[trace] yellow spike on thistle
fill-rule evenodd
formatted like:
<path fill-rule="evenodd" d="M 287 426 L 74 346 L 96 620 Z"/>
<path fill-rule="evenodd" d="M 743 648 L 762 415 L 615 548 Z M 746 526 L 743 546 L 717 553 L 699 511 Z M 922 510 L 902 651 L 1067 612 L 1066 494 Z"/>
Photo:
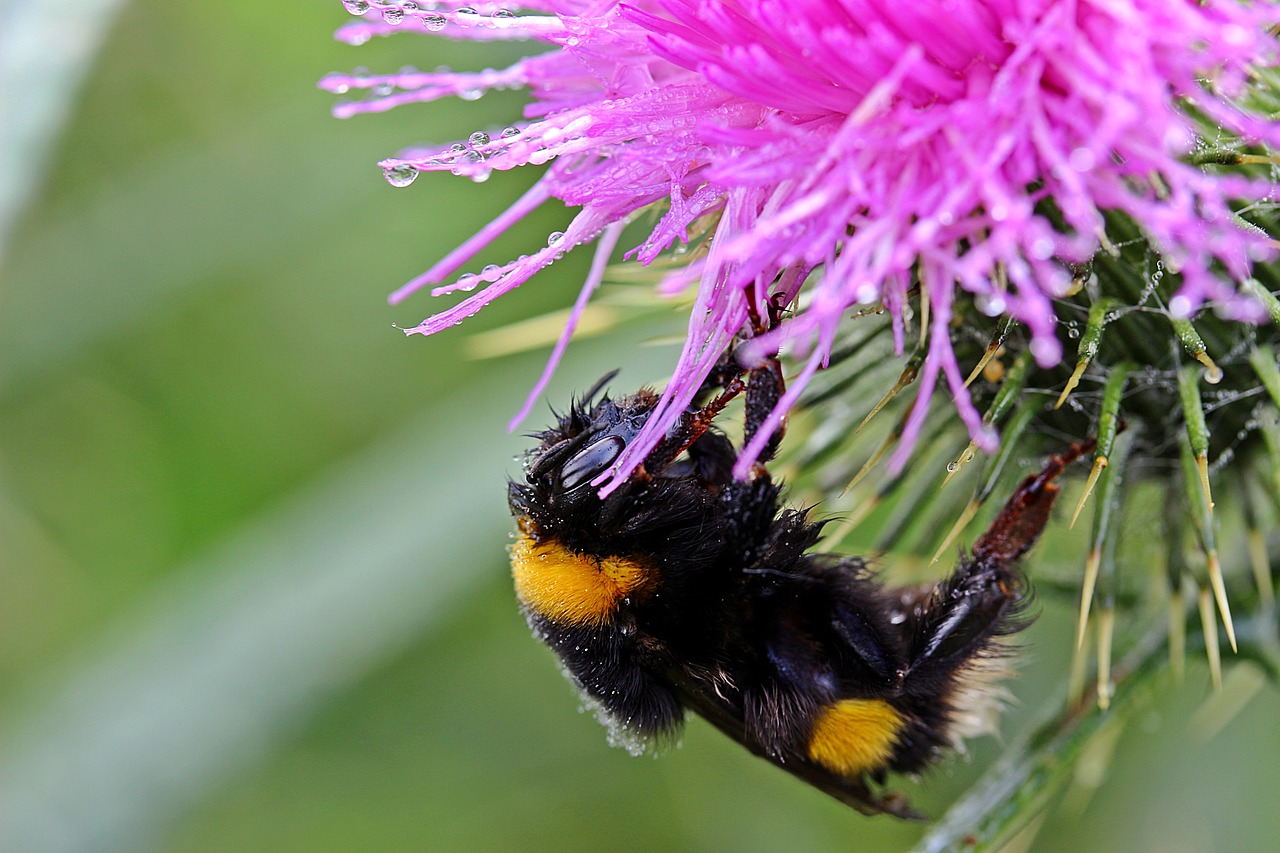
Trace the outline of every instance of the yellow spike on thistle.
<path fill-rule="evenodd" d="M 1215 385 L 1220 383 L 1224 376 L 1222 368 L 1216 364 L 1206 351 L 1201 351 L 1193 354 L 1193 357 L 1200 363 L 1205 366 L 1204 378 L 1207 383 Z"/>
<path fill-rule="evenodd" d="M 1098 629 L 1098 647 L 1096 688 L 1097 692 L 1097 702 L 1100 709 L 1106 711 L 1109 707 L 1114 690 L 1114 686 L 1111 681 L 1111 656 L 1115 622 L 1115 610 L 1107 609 L 1099 614 Z"/>
<path fill-rule="evenodd" d="M 1270 567 L 1266 547 L 1265 538 L 1261 530 L 1256 527 L 1251 527 L 1247 533 L 1248 547 L 1255 583 L 1258 589 L 1260 602 L 1266 610 L 1274 606 L 1275 602 L 1274 592 L 1270 578 Z"/>
<path fill-rule="evenodd" d="M 1063 404 L 1069 395 L 1077 386 L 1081 377 L 1088 366 L 1088 361 L 1078 361 L 1074 369 L 1060 395 L 1054 405 L 1055 410 L 1060 409 Z"/>
<path fill-rule="evenodd" d="M 918 375 L 919 366 L 922 360 L 922 354 L 918 351 L 906 364 L 895 383 L 865 417 L 852 434 L 856 435 L 869 424 L 872 419 L 907 386 L 914 382 Z"/>
<path fill-rule="evenodd" d="M 1083 491 L 1075 509 L 1069 527 L 1073 528 L 1088 499 L 1091 495 L 1102 472 L 1108 465 L 1107 456 L 1099 455 L 1095 459 Z"/>
<path fill-rule="evenodd" d="M 976 514 L 981 505 L 980 501 L 975 500 L 966 505 L 961 514 L 940 545 L 929 562 L 930 566 L 937 562 L 940 557 L 951 545 Z"/>
<path fill-rule="evenodd" d="M 947 474 L 940 487 L 945 487 L 959 471 L 961 467 L 971 461 L 976 454 L 977 444 L 971 440 L 962 453 L 951 463 L 947 467 Z"/>
<path fill-rule="evenodd" d="M 1082 585 L 1081 598 L 1078 615 L 1077 638 L 1077 650 L 1082 650 L 1092 601 L 1101 563 L 1101 551 L 1098 547 L 1090 551 L 1086 561 L 1085 573 Z"/>
<path fill-rule="evenodd" d="M 1222 617 L 1227 636 L 1233 652 L 1238 652 L 1233 622 L 1228 599 L 1227 599 L 1221 567 L 1216 549 L 1207 553 L 1208 572 L 1215 599 Z"/>
<path fill-rule="evenodd" d="M 1198 596 L 1198 604 L 1211 678 L 1215 690 L 1220 690 L 1222 684 L 1220 651 L 1218 641 L 1216 618 L 1212 598 L 1208 590 L 1200 589 Z"/>
<path fill-rule="evenodd" d="M 1215 506 L 1212 496 L 1208 468 L 1208 459 L 1207 454 L 1198 454 L 1195 460 L 1199 475 L 1201 487 L 1205 500 L 1206 505 L 1211 513 Z"/>

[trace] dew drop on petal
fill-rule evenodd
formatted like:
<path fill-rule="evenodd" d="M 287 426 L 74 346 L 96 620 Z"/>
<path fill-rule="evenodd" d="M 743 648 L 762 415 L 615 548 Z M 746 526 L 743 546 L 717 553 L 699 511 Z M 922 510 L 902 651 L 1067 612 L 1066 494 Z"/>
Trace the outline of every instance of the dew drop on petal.
<path fill-rule="evenodd" d="M 1238 45 L 1242 46 L 1248 44 L 1251 35 L 1247 29 L 1237 24 L 1230 24 L 1222 28 L 1221 32 L 1223 40 L 1229 44 Z"/>
<path fill-rule="evenodd" d="M 402 8 L 389 8 L 384 11 L 382 16 L 384 21 L 390 25 L 397 25 L 401 23 L 406 15 Z"/>
<path fill-rule="evenodd" d="M 358 16 L 365 14 L 370 8 L 367 0 L 343 0 L 343 5 L 350 14 Z"/>
<path fill-rule="evenodd" d="M 556 231 L 548 235 L 547 243 L 548 247 L 554 248 L 562 244 L 565 238 L 564 232 Z"/>
<path fill-rule="evenodd" d="M 510 126 L 503 129 L 500 134 L 500 138 L 506 139 L 521 136 L 521 130 Z"/>
<path fill-rule="evenodd" d="M 1086 172 L 1092 170 L 1096 162 L 1096 157 L 1093 151 L 1084 147 L 1077 147 L 1069 153 L 1068 162 L 1073 169 L 1078 172 Z"/>
<path fill-rule="evenodd" d="M 428 30 L 435 31 L 439 31 L 445 28 L 447 24 L 447 20 L 444 16 L 437 14 L 426 15 L 422 19 L 423 24 Z"/>
<path fill-rule="evenodd" d="M 978 308 L 985 316 L 992 317 L 1001 316 L 1006 310 L 1007 304 L 1003 296 L 997 294 L 993 295 L 980 294 L 975 299 L 975 303 Z"/>
<path fill-rule="evenodd" d="M 391 186 L 399 188 L 407 187 L 415 181 L 418 175 L 418 170 L 413 166 L 406 164 L 401 164 L 396 166 L 385 168 L 383 171 L 384 177 Z"/>
<path fill-rule="evenodd" d="M 470 145 L 475 147 L 486 145 L 490 142 L 490 136 L 486 133 L 482 131 L 478 131 L 471 134 L 468 140 Z"/>
<path fill-rule="evenodd" d="M 1055 364 L 1061 356 L 1061 347 L 1056 340 L 1037 338 L 1032 341 L 1029 348 L 1033 356 L 1041 366 L 1047 366 Z"/>

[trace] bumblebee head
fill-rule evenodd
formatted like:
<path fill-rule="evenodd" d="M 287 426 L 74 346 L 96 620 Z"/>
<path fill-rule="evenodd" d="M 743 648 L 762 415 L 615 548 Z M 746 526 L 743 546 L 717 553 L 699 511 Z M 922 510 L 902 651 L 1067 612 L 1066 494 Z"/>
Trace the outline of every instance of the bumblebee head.
<path fill-rule="evenodd" d="M 660 492 L 680 481 L 696 484 L 700 490 L 716 491 L 730 480 L 736 450 L 728 439 L 703 425 L 692 438 L 686 417 L 618 489 L 602 500 L 593 482 L 610 468 L 638 435 L 659 402 L 658 393 L 648 388 L 614 399 L 601 392 L 613 375 L 603 377 L 592 390 L 575 401 L 566 415 L 558 416 L 556 426 L 532 436 L 539 442 L 524 458 L 525 482 L 512 481 L 509 485 L 509 502 L 513 515 L 531 521 L 536 527 L 549 533 L 571 521 L 576 529 L 592 528 L 604 534 L 625 510 L 633 510 L 652 493 Z"/>
<path fill-rule="evenodd" d="M 591 482 L 608 469 L 641 430 L 657 402 L 657 395 L 648 388 L 617 400 L 601 394 L 604 385 L 615 375 L 616 371 L 605 376 L 584 396 L 574 401 L 568 414 L 559 417 L 556 426 L 532 436 L 539 442 L 526 456 L 524 462 L 526 485 L 512 482 L 509 492 L 511 507 L 515 514 L 526 514 L 537 509 L 562 512 L 584 505 L 589 500 L 600 502 Z"/>

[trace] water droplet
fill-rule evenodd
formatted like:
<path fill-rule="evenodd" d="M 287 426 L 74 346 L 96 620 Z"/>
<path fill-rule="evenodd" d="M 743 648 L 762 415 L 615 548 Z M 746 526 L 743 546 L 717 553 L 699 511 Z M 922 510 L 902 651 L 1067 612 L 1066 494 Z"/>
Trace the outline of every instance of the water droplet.
<path fill-rule="evenodd" d="M 958 462 L 952 461 L 947 463 L 946 470 L 950 473 L 954 473 L 959 467 Z"/>
<path fill-rule="evenodd" d="M 372 94 L 377 97 L 385 97 L 393 94 L 395 90 L 395 86 L 388 82 L 384 82 L 374 86 L 371 90 Z"/>
<path fill-rule="evenodd" d="M 406 164 L 401 164 L 396 166 L 390 167 L 384 169 L 384 177 L 388 183 L 394 187 L 401 188 L 409 186 L 418 177 L 418 170 L 413 166 Z"/>
<path fill-rule="evenodd" d="M 482 131 L 478 131 L 471 134 L 468 140 L 470 145 L 476 147 L 487 145 L 490 141 L 490 136 L 486 133 Z"/>
<path fill-rule="evenodd" d="M 491 283 L 497 280 L 501 273 L 501 268 L 496 264 L 489 264 L 484 267 L 481 272 L 481 277 L 487 282 Z"/>
<path fill-rule="evenodd" d="M 469 88 L 467 89 L 461 90 L 457 93 L 457 97 L 461 100 L 466 101 L 473 101 L 477 100 L 483 95 L 484 91 L 482 88 Z"/>
<path fill-rule="evenodd" d="M 458 142 L 452 144 L 449 149 L 450 152 L 456 154 L 461 154 L 467 150 L 467 147 L 464 143 Z"/>
<path fill-rule="evenodd" d="M 1046 237 L 1041 237 L 1033 240 L 1030 250 L 1033 257 L 1041 260 L 1045 260 L 1053 256 L 1054 244 L 1052 240 Z"/>
<path fill-rule="evenodd" d="M 1178 294 L 1169 301 L 1169 309 L 1172 316 L 1176 319 L 1190 319 L 1193 311 L 1191 300 L 1186 297 Z"/>
<path fill-rule="evenodd" d="M 457 281 L 457 288 L 465 292 L 469 292 L 475 289 L 479 282 L 479 277 L 471 273 L 466 273 L 459 277 Z"/>
<path fill-rule="evenodd" d="M 510 126 L 503 129 L 500 134 L 500 137 L 504 139 L 509 139 L 515 137 L 520 136 L 521 132 L 519 129 Z"/>
<path fill-rule="evenodd" d="M 565 236 L 563 232 L 556 231 L 551 233 L 548 237 L 547 243 L 548 247 L 556 247 L 562 244 L 565 238 Z"/>
<path fill-rule="evenodd" d="M 492 18 L 499 21 L 515 19 L 516 15 L 509 10 L 503 9 L 499 9 L 492 14 Z"/>
<path fill-rule="evenodd" d="M 399 8 L 388 8 L 383 13 L 383 20 L 388 24 L 394 26 L 400 24 L 403 20 L 405 16 L 405 12 Z"/>
<path fill-rule="evenodd" d="M 437 14 L 423 16 L 422 20 L 423 24 L 428 30 L 437 31 L 444 29 L 447 24 L 447 20 L 444 16 Z"/>
<path fill-rule="evenodd" d="M 343 0 L 343 5 L 350 14 L 358 16 L 365 14 L 369 9 L 369 3 L 364 0 Z"/>
<path fill-rule="evenodd" d="M 404 0 L 406 1 L 401 3 L 401 8 L 406 12 L 418 11 L 420 7 L 417 3 L 412 0 Z"/>

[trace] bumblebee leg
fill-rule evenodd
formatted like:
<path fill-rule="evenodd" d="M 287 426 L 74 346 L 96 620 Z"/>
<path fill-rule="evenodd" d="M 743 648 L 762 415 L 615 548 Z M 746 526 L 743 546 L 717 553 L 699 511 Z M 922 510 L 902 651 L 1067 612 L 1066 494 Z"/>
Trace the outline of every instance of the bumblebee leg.
<path fill-rule="evenodd" d="M 717 416 L 730 402 L 748 388 L 740 378 L 735 377 L 726 385 L 721 393 L 699 409 L 682 413 L 679 423 L 666 435 L 645 460 L 644 471 L 651 475 L 661 472 L 708 431 Z"/>
<path fill-rule="evenodd" d="M 971 557 L 966 557 L 953 575 L 937 586 L 928 600 L 917 605 L 907 622 L 910 627 L 909 654 L 912 673 L 946 672 L 982 651 L 992 638 L 1020 630 L 1019 606 L 1024 600 L 1025 579 L 1013 562 L 1033 546 L 1046 524 L 1059 488 L 1053 481 L 1070 463 L 1094 447 L 1094 439 L 1088 439 L 1053 457 L 1040 473 L 1025 478 L 984 534 L 975 542 Z"/>
<path fill-rule="evenodd" d="M 777 358 L 771 358 L 749 373 L 745 405 L 745 435 L 744 446 L 748 445 L 776 406 L 785 389 L 785 383 L 780 363 Z M 785 433 L 785 420 L 774 432 L 757 458 L 757 464 L 762 466 L 773 458 Z"/>
<path fill-rule="evenodd" d="M 1039 474 L 1029 476 L 1023 481 L 987 530 L 973 545 L 974 559 L 980 562 L 1004 565 L 1012 562 L 1032 547 L 1047 523 L 1050 510 L 1059 490 L 1058 484 L 1052 482 L 1071 463 L 1094 448 L 1096 439 L 1090 438 L 1071 445 L 1066 451 L 1053 457 Z"/>

